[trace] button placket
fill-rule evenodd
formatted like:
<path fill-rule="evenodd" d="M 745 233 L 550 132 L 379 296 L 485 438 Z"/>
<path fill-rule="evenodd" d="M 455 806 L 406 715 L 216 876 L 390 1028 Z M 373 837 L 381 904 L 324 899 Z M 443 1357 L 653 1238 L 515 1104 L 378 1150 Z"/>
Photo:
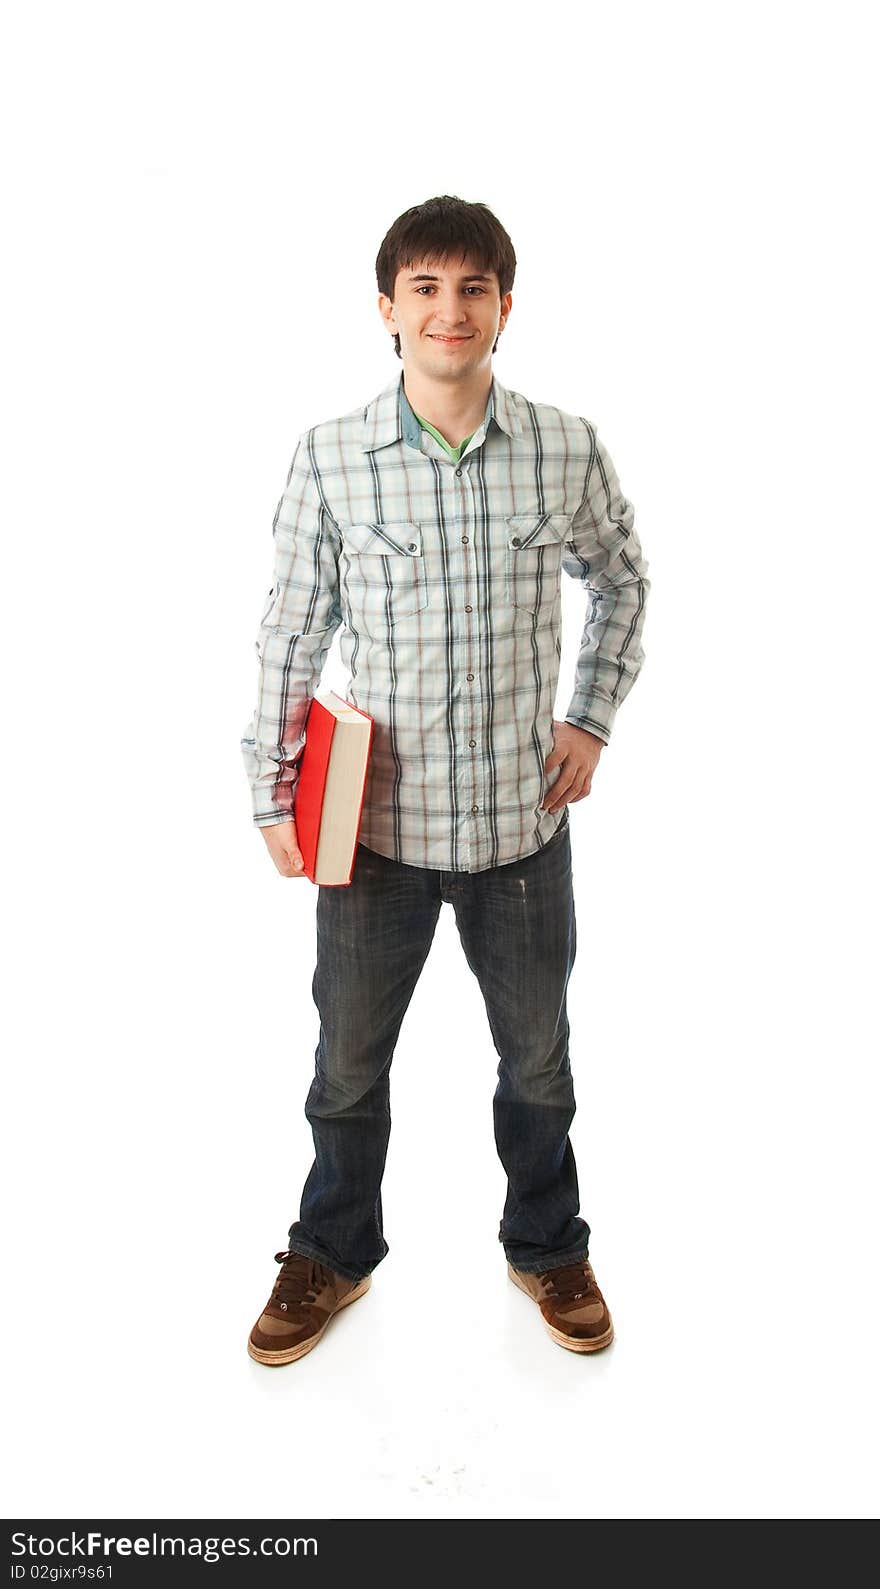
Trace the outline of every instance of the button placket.
<path fill-rule="evenodd" d="M 479 784 L 480 771 L 478 759 L 474 755 L 470 761 L 468 772 L 470 787 L 470 803 L 462 802 L 462 809 L 471 821 L 482 813 L 484 808 L 479 798 Z M 470 729 L 479 718 L 479 685 L 476 691 L 468 691 L 466 703 L 469 720 L 467 745 L 473 752 L 479 741 L 471 735 Z M 470 508 L 470 498 L 467 483 L 463 483 L 461 490 L 455 490 L 453 511 L 458 518 L 466 518 Z M 475 576 L 474 554 L 464 549 L 462 555 L 463 588 L 466 594 Z M 472 832 L 467 838 L 469 863 L 473 861 L 480 848 L 479 841 Z M 459 543 L 463 549 L 472 548 L 473 537 L 467 531 L 459 535 Z M 476 683 L 476 674 L 469 670 L 464 677 L 469 685 Z M 464 611 L 469 615 L 475 611 L 474 602 L 464 602 Z M 460 465 L 453 471 L 458 480 L 467 472 Z M 468 640 L 472 639 L 468 624 Z"/>

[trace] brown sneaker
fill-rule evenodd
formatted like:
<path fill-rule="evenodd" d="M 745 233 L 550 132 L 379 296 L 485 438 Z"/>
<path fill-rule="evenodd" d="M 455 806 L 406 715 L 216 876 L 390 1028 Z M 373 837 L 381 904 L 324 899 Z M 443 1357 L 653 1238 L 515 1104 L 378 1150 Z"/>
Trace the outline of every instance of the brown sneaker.
<path fill-rule="evenodd" d="M 356 1282 L 314 1260 L 292 1251 L 285 1250 L 275 1254 L 275 1260 L 282 1266 L 265 1309 L 251 1331 L 248 1343 L 248 1353 L 255 1360 L 266 1365 L 283 1365 L 300 1357 L 316 1346 L 335 1313 L 364 1294 L 372 1284 L 369 1273 Z"/>
<path fill-rule="evenodd" d="M 589 1261 L 585 1260 L 555 1268 L 539 1275 L 518 1271 L 508 1262 L 509 1278 L 539 1305 L 548 1332 L 559 1345 L 577 1352 L 588 1352 L 605 1348 L 613 1338 L 613 1324 Z"/>

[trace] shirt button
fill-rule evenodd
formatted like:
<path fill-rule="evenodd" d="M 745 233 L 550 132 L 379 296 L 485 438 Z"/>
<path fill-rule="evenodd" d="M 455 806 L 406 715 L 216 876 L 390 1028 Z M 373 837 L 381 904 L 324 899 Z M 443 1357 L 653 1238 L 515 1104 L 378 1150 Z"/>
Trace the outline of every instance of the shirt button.
<path fill-rule="evenodd" d="M 511 546 L 516 547 L 520 547 L 521 543 L 521 539 L 518 537 L 514 537 L 511 541 Z"/>
<path fill-rule="evenodd" d="M 417 543 L 411 541 L 408 545 L 408 551 L 413 552 L 417 550 Z"/>
<path fill-rule="evenodd" d="M 461 476 L 462 472 L 463 472 L 461 467 L 457 468 L 455 472 L 457 476 Z"/>
<path fill-rule="evenodd" d="M 476 740 L 474 739 L 470 739 L 468 743 L 471 748 L 475 747 L 476 745 Z"/>
<path fill-rule="evenodd" d="M 466 612 L 470 613 L 473 609 L 471 604 L 466 604 L 465 609 Z"/>
<path fill-rule="evenodd" d="M 468 681 L 473 681 L 474 677 L 474 673 L 467 673 L 466 677 Z"/>
<path fill-rule="evenodd" d="M 462 544 L 468 544 L 470 538 L 466 535 L 462 535 L 461 540 Z"/>
<path fill-rule="evenodd" d="M 476 804 L 472 806 L 472 813 L 477 814 L 481 808 Z"/>

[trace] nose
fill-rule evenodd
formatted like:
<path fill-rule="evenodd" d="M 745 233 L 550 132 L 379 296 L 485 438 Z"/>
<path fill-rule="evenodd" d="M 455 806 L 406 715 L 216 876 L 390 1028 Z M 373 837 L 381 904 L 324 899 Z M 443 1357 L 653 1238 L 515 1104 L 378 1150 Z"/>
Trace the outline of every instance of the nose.
<path fill-rule="evenodd" d="M 453 293 L 446 297 L 435 299 L 434 304 L 434 324 L 438 331 L 451 335 L 460 330 L 467 320 L 466 309 Z"/>

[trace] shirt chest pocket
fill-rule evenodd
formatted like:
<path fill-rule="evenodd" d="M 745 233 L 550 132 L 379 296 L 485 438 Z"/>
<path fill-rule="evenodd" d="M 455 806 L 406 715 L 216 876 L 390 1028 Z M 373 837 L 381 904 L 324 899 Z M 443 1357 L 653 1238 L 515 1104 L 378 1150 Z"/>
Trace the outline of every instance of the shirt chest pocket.
<path fill-rule="evenodd" d="M 571 515 L 561 513 L 507 515 L 506 520 L 507 539 L 505 555 L 506 600 L 513 606 L 533 616 L 550 615 L 559 593 L 560 575 L 565 542 L 570 532 Z"/>
<path fill-rule="evenodd" d="M 422 531 L 419 522 L 395 520 L 339 524 L 342 542 L 340 581 L 353 627 L 376 633 L 416 614 L 428 606 L 428 589 L 422 552 Z"/>

